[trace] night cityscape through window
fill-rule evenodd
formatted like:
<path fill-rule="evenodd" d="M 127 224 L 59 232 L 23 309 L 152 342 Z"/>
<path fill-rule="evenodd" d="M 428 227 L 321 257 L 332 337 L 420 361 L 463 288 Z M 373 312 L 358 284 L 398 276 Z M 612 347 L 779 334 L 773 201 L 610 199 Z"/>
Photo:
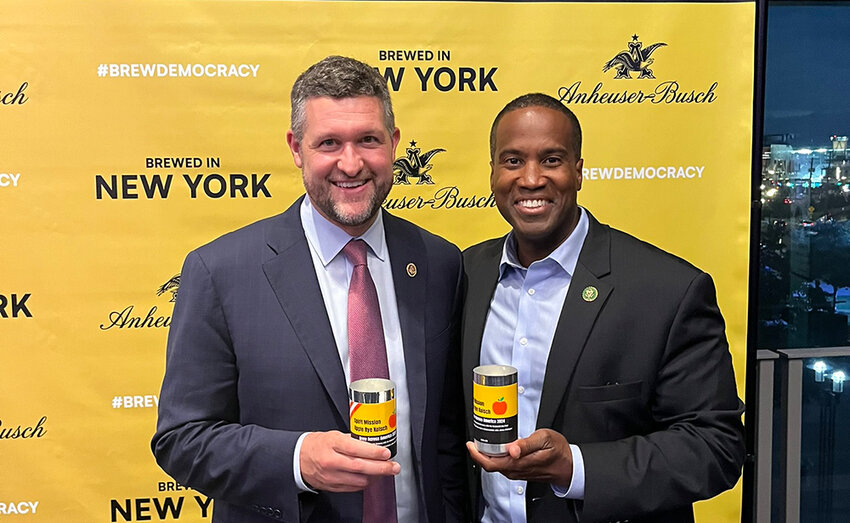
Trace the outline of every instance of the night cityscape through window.
<path fill-rule="evenodd" d="M 760 187 L 761 215 L 759 226 L 757 347 L 777 356 L 777 373 L 764 408 L 772 409 L 773 427 L 759 426 L 760 431 L 776 429 L 766 448 L 761 440 L 762 460 L 771 459 L 771 501 L 769 515 L 763 511 L 759 520 L 823 523 L 847 521 L 850 513 L 850 431 L 850 383 L 844 383 L 850 372 L 850 154 L 847 143 L 850 136 L 850 69 L 847 58 L 850 47 L 850 2 L 796 2 L 768 1 L 763 140 Z"/>
<path fill-rule="evenodd" d="M 848 345 L 848 318 L 850 314 L 850 154 L 847 149 L 850 132 L 850 105 L 847 101 L 850 73 L 846 58 L 850 45 L 850 5 L 795 5 L 771 3 L 769 12 L 765 96 L 764 147 L 762 153 L 761 215 L 758 346 L 764 348 L 827 347 Z"/>

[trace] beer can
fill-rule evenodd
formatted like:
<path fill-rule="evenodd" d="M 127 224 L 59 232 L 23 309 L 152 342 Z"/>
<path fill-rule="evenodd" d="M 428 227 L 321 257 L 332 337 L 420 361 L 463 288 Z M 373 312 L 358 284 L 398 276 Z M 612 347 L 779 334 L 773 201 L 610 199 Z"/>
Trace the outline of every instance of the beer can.
<path fill-rule="evenodd" d="M 396 415 L 396 402 L 394 384 L 391 380 L 376 378 L 356 380 L 349 385 L 350 411 L 350 431 L 352 437 L 364 441 L 388 448 L 393 458 L 396 454 L 397 446 Z"/>
<path fill-rule="evenodd" d="M 484 454 L 492 456 L 507 455 L 507 444 L 516 440 L 518 436 L 517 403 L 517 369 L 506 365 L 484 365 L 473 368 L 473 403 L 472 408 L 473 430 L 473 438 L 477 449 Z"/>

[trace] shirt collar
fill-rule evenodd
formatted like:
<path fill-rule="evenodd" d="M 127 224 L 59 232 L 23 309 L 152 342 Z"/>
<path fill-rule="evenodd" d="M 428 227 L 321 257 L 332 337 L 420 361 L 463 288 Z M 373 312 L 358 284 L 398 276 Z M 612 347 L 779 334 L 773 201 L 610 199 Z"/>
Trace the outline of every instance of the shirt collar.
<path fill-rule="evenodd" d="M 541 263 L 547 260 L 551 260 L 558 264 L 570 277 L 574 274 L 580 252 L 588 232 L 589 222 L 587 215 L 583 208 L 579 207 L 580 216 L 577 225 L 567 238 L 553 251 L 546 257 L 531 264 Z M 509 268 L 525 271 L 525 267 L 520 264 L 516 251 L 516 240 L 513 230 L 508 235 L 503 246 L 499 269 L 499 281 L 503 278 Z"/>
<path fill-rule="evenodd" d="M 321 215 L 311 203 L 309 196 L 304 196 L 300 210 L 301 219 L 306 238 L 318 255 L 323 265 L 327 266 L 340 252 L 349 241 L 354 238 L 347 233 L 338 226 Z M 377 258 L 381 261 L 385 261 L 386 246 L 382 216 L 382 212 L 379 208 L 376 220 L 363 235 L 356 237 L 365 241 Z"/>

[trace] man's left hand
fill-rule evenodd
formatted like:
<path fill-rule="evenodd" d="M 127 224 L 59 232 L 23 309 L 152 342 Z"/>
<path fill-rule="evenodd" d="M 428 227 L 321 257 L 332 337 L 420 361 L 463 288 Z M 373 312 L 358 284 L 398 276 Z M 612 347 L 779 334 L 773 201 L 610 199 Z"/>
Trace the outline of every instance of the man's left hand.
<path fill-rule="evenodd" d="M 526 438 L 519 439 L 507 445 L 508 455 L 495 457 L 485 455 L 479 452 L 473 442 L 467 442 L 467 447 L 472 458 L 487 472 L 500 472 L 509 479 L 545 482 L 564 488 L 569 488 L 572 478 L 572 454 L 568 443 L 563 435 L 550 429 L 538 429 Z"/>

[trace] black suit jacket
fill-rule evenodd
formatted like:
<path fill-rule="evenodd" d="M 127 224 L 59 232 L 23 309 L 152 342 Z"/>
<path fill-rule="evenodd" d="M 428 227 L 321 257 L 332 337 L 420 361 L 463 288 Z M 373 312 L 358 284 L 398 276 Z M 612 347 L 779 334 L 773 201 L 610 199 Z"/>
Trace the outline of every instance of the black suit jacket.
<path fill-rule="evenodd" d="M 711 497 L 735 484 L 744 459 L 742 415 L 743 405 L 738 398 L 724 326 L 711 278 L 685 261 L 598 222 L 589 214 L 589 228 L 553 339 L 545 374 L 536 427 L 554 429 L 581 448 L 586 470 L 585 501 L 574 502 L 556 497 L 548 484 L 530 482 L 525 495 L 529 522 L 576 521 L 619 521 L 676 522 L 693 521 L 692 502 Z M 463 253 L 467 285 L 462 328 L 466 412 L 470 412 L 472 370 L 478 363 L 484 325 L 497 282 L 504 237 L 475 245 Z M 588 302 L 581 294 L 587 287 L 594 287 L 599 295 Z M 477 486 L 480 472 L 476 467 L 471 478 Z"/>
<path fill-rule="evenodd" d="M 293 476 L 293 453 L 297 438 L 305 431 L 349 430 L 347 386 L 299 214 L 300 198 L 284 213 L 234 231 L 190 253 L 185 261 L 168 341 L 166 370 L 160 397 L 158 427 L 151 445 L 160 466 L 179 482 L 215 498 L 213 522 L 304 521 L 361 521 L 362 493 L 300 493 Z M 412 224 L 384 213 L 385 234 L 390 256 L 401 327 L 411 410 L 412 439 L 413 455 L 419 497 L 420 521 L 437 522 L 462 518 L 465 499 L 464 457 L 458 331 L 462 274 L 460 253 L 454 246 Z M 418 268 L 415 277 L 409 276 L 406 267 L 411 262 Z"/>

